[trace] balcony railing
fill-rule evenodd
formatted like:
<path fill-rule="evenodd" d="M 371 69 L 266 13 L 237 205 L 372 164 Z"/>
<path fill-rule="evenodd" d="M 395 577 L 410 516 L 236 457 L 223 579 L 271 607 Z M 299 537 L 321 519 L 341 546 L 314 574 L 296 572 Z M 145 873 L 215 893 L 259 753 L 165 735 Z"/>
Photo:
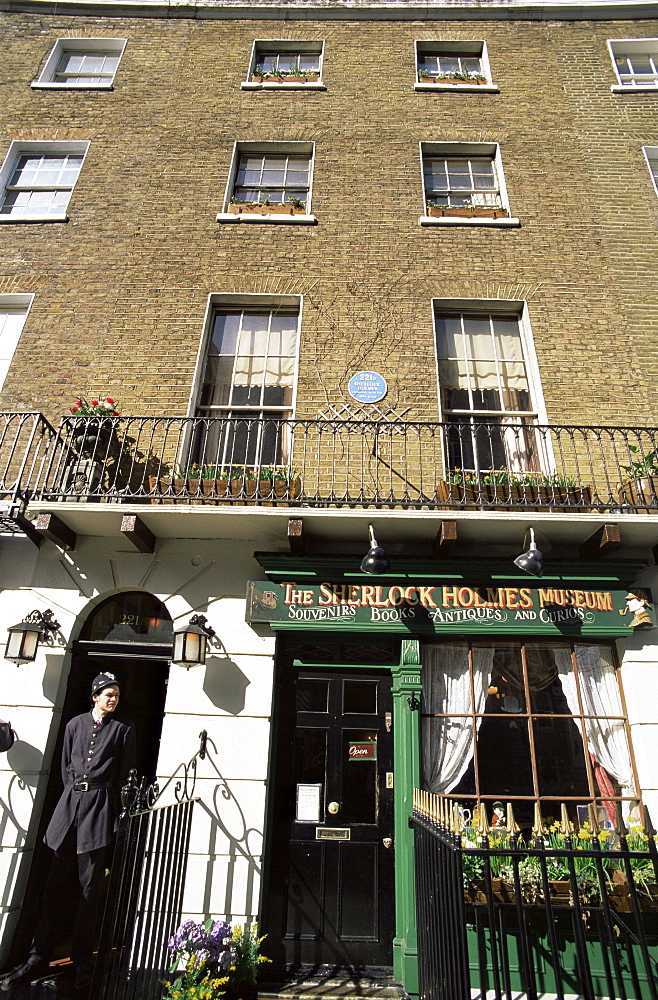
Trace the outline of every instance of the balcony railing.
<path fill-rule="evenodd" d="M 25 500 L 231 505 L 240 504 L 459 510 L 542 509 L 561 512 L 658 513 L 658 428 L 538 425 L 528 418 L 448 422 L 320 420 L 286 420 L 278 418 L 65 417 L 56 431 L 40 414 L 4 413 L 0 441 L 0 493 Z"/>

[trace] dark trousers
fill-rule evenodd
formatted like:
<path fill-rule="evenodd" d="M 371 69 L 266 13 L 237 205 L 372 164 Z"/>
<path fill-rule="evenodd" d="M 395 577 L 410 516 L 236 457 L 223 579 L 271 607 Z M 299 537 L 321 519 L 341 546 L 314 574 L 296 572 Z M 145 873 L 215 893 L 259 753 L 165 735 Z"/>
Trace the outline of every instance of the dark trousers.
<path fill-rule="evenodd" d="M 72 893 L 79 892 L 79 897 L 73 933 L 71 957 L 77 965 L 91 958 L 96 942 L 98 897 L 105 869 L 106 847 L 91 852 L 77 853 L 77 830 L 74 822 L 53 858 L 50 873 L 45 887 L 42 912 L 35 934 L 30 954 L 45 960 L 51 960 L 54 946 L 62 939 L 62 921 L 61 912 L 62 900 L 70 899 Z"/>

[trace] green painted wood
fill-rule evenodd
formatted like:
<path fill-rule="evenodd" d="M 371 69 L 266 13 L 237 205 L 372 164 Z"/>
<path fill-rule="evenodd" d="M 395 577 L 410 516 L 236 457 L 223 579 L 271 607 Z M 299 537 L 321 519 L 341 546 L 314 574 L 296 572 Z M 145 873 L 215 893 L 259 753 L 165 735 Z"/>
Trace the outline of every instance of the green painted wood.
<path fill-rule="evenodd" d="M 413 832 L 410 828 L 408 820 L 412 810 L 413 788 L 418 786 L 420 771 L 419 711 L 410 710 L 408 699 L 414 696 L 420 700 L 421 685 L 420 642 L 416 639 L 410 638 L 402 641 L 400 665 L 392 669 L 393 686 L 394 780 L 394 797 L 396 932 L 393 944 L 394 976 L 402 982 L 409 996 L 418 996 L 418 976 Z"/>

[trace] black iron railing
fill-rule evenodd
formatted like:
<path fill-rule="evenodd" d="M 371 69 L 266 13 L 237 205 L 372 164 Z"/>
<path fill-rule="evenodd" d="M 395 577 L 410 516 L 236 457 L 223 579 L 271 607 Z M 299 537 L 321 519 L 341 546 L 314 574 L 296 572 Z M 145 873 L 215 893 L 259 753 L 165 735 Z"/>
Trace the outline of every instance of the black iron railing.
<path fill-rule="evenodd" d="M 601 997 L 640 1000 L 655 1000 L 658 995 L 658 854 L 654 837 L 641 834 L 641 850 L 622 824 L 619 831 L 598 831 L 590 809 L 591 824 L 581 833 L 574 831 L 563 808 L 559 848 L 554 846 L 538 816 L 534 831 L 521 838 L 508 805 L 506 829 L 488 830 L 485 819 L 479 828 L 464 826 L 458 806 L 450 806 L 439 797 L 416 791 L 410 824 L 414 830 L 419 964 L 419 992 L 421 1000 L 469 1000 L 473 997 L 524 998 L 535 1000 L 542 995 L 582 997 L 589 1000 Z"/>
<path fill-rule="evenodd" d="M 558 511 L 658 512 L 658 428 L 538 425 L 523 417 L 500 420 L 429 422 L 330 420 L 286 420 L 278 418 L 66 417 L 56 431 L 37 414 L 4 414 L 5 435 L 0 442 L 0 470 L 4 470 L 6 485 L 22 496 L 46 500 L 119 501 L 174 504 L 243 504 L 445 509 L 546 509 Z"/>

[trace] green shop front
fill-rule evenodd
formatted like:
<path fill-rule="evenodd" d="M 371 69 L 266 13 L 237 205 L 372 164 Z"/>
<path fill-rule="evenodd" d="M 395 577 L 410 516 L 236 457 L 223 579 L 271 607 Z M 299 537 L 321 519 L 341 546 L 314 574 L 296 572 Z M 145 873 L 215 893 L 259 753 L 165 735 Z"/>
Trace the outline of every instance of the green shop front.
<path fill-rule="evenodd" d="M 247 620 L 257 632 L 276 632 L 275 697 L 264 876 L 263 921 L 271 957 L 280 965 L 366 968 L 391 967 L 411 995 L 418 992 L 413 838 L 409 825 L 414 787 L 431 792 L 467 818 L 483 810 L 494 826 L 511 803 L 520 831 L 529 833 L 538 808 L 545 823 L 560 817 L 563 804 L 576 828 L 593 808 L 603 826 L 617 815 L 636 816 L 641 802 L 614 640 L 656 627 L 650 592 L 634 586 L 640 563 L 568 563 L 553 566 L 541 580 L 522 575 L 509 563 L 412 561 L 382 576 L 366 577 L 344 559 L 258 555 L 267 579 L 248 583 Z"/>

